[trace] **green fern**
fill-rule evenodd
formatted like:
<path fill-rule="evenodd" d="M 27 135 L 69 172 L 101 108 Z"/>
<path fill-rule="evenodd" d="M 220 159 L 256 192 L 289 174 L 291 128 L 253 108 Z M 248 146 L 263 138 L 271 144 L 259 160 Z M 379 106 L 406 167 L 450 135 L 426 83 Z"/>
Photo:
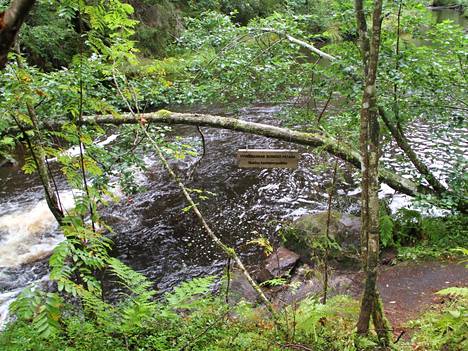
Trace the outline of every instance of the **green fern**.
<path fill-rule="evenodd" d="M 468 299 L 468 288 L 466 287 L 451 287 L 444 289 L 437 292 L 437 294 L 445 296 L 451 295 L 465 299 Z"/>
<path fill-rule="evenodd" d="M 146 294 L 154 295 L 155 292 L 151 290 L 152 288 L 152 283 L 143 275 L 135 271 L 116 258 L 110 258 L 107 260 L 110 269 L 115 276 L 119 278 L 119 283 L 126 287 L 131 293 L 135 296 Z"/>
<path fill-rule="evenodd" d="M 384 215 L 380 217 L 380 237 L 381 243 L 384 248 L 391 246 L 393 243 L 393 236 L 394 224 L 392 219 L 391 216 L 385 215 Z"/>
<path fill-rule="evenodd" d="M 357 303 L 348 296 L 338 295 L 329 300 L 326 305 L 320 303 L 317 297 L 310 297 L 302 301 L 296 313 L 295 321 L 297 330 L 306 333 L 311 333 L 315 342 L 317 342 L 319 337 L 318 333 L 321 328 L 325 325 L 326 321 L 352 321 L 353 324 L 358 310 Z"/>
<path fill-rule="evenodd" d="M 185 282 L 176 287 L 173 292 L 166 295 L 166 300 L 168 308 L 189 308 L 193 306 L 194 298 L 207 293 L 212 285 L 214 280 L 214 276 L 206 276 L 208 277 L 196 278 L 190 281 Z"/>
<path fill-rule="evenodd" d="M 60 330 L 60 326 L 59 321 L 61 317 L 60 309 L 63 303 L 59 295 L 55 293 L 46 293 L 34 287 L 30 287 L 23 290 L 19 296 L 10 306 L 10 311 L 21 320 L 28 322 L 30 322 L 33 329 L 40 337 L 46 338 Z"/>

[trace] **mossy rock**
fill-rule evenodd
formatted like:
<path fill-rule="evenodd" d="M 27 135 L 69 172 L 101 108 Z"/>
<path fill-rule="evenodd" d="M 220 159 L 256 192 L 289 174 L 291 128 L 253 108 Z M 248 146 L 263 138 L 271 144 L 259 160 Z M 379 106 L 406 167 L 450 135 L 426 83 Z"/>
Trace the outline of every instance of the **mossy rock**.
<path fill-rule="evenodd" d="M 323 256 L 327 227 L 327 220 L 328 216 L 327 212 L 319 212 L 319 213 L 304 215 L 292 223 L 285 232 L 284 237 L 286 247 L 298 253 L 303 261 L 313 263 L 315 257 Z M 359 251 L 360 239 L 360 229 L 361 225 L 359 217 L 341 213 L 333 210 L 331 214 L 329 230 L 329 237 L 337 244 L 333 244 L 330 251 L 330 256 L 340 261 L 351 258 L 355 259 Z"/>

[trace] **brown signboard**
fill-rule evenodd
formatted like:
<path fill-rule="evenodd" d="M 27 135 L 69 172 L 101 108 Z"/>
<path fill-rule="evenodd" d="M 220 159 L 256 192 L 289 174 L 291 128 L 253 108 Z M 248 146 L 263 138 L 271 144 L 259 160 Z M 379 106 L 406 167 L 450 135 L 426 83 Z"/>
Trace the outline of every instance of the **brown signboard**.
<path fill-rule="evenodd" d="M 237 153 L 238 165 L 242 168 L 292 168 L 294 169 L 298 167 L 299 154 L 297 150 L 275 149 L 239 149 Z"/>

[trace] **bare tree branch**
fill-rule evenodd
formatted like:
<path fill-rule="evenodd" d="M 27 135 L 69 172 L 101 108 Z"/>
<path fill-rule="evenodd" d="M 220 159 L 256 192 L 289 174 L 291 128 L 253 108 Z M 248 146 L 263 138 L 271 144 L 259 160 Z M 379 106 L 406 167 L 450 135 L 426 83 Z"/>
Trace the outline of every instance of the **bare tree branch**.
<path fill-rule="evenodd" d="M 323 58 L 324 58 L 330 61 L 334 61 L 338 59 L 337 58 L 318 49 L 313 45 L 302 40 L 295 38 L 288 34 L 284 32 L 271 28 L 260 28 L 261 31 L 266 32 L 274 33 L 280 37 L 284 38 L 289 41 L 307 49 Z"/>
<path fill-rule="evenodd" d="M 14 43 L 17 35 L 26 17 L 35 3 L 35 0 L 13 0 L 8 9 L 0 14 L 0 69 L 3 69 L 6 65 L 8 54 Z"/>

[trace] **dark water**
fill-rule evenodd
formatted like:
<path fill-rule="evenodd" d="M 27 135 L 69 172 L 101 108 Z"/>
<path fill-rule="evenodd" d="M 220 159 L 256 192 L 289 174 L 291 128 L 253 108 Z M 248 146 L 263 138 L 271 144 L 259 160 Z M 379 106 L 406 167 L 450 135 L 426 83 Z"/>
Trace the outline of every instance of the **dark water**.
<path fill-rule="evenodd" d="M 329 156 L 312 154 L 303 149 L 299 166 L 297 170 L 274 169 L 266 170 L 238 169 L 235 158 L 237 149 L 246 147 L 263 148 L 297 148 L 297 146 L 264 138 L 228 131 L 205 128 L 206 155 L 197 167 L 192 180 L 186 179 L 185 184 L 190 188 L 195 188 L 215 193 L 210 199 L 200 202 L 200 208 L 212 228 L 225 243 L 237 249 L 247 263 L 254 263 L 258 260 L 259 250 L 246 242 L 262 235 L 275 242 L 282 224 L 303 214 L 324 210 L 327 196 L 326 189 L 331 180 L 331 166 Z M 186 203 L 178 188 L 170 182 L 165 170 L 156 162 L 147 175 L 147 192 L 136 195 L 130 204 L 119 204 L 106 211 L 112 214 L 113 226 L 118 234 L 114 239 L 118 256 L 156 282 L 159 288 L 164 290 L 181 280 L 191 277 L 219 271 L 225 263 L 225 257 L 213 244 L 206 235 L 194 215 L 183 211 Z M 341 180 L 335 206 L 350 211 L 357 211 L 355 198 L 343 196 L 355 187 L 352 177 L 347 176 Z M 241 111 L 241 118 L 245 120 L 274 124 L 273 115 L 280 110 L 276 107 L 256 107 Z M 192 158 L 184 162 L 172 162 L 180 175 L 186 175 L 196 159 Z M 177 133 L 195 142 L 199 137 L 194 127 L 177 128 Z"/>
<path fill-rule="evenodd" d="M 276 243 L 281 225 L 306 213 L 324 210 L 327 197 L 326 190 L 330 182 L 332 164 L 329 156 L 311 153 L 302 148 L 299 168 L 294 170 L 276 169 L 265 170 L 241 169 L 237 167 L 235 155 L 238 148 L 297 148 L 295 146 L 265 138 L 216 129 L 205 128 L 206 155 L 196 169 L 191 180 L 185 179 L 186 186 L 217 194 L 200 202 L 200 208 L 212 228 L 224 242 L 239 251 L 246 262 L 252 264 L 258 261 L 259 249 L 246 243 L 251 239 L 264 236 Z M 188 278 L 221 272 L 226 259 L 208 238 L 192 213 L 182 211 L 187 205 L 179 190 L 170 180 L 166 172 L 153 155 L 145 155 L 145 161 L 150 169 L 138 177 L 147 190 L 102 210 L 105 217 L 114 230 L 115 255 L 154 281 L 158 289 L 163 291 Z M 43 258 L 47 256 L 62 237 L 57 231 L 55 222 L 42 198 L 42 190 L 34 176 L 26 176 L 18 169 L 4 167 L 1 171 L 0 204 L 0 253 L 5 252 L 0 258 L 0 292 L 4 300 L 11 299 L 11 292 L 45 276 L 47 271 Z M 340 162 L 344 168 L 334 208 L 357 212 L 356 196 L 344 196 L 355 187 L 350 168 Z M 245 120 L 275 124 L 274 116 L 281 108 L 260 106 L 240 111 L 239 117 Z M 183 137 L 185 143 L 198 143 L 200 149 L 199 135 L 194 127 L 176 127 L 174 133 Z M 192 158 L 171 162 L 174 169 L 183 177 L 189 173 L 197 158 Z M 72 194 L 62 186 L 62 194 L 68 206 L 72 205 Z"/>
<path fill-rule="evenodd" d="M 261 251 L 247 242 L 262 235 L 277 243 L 282 225 L 304 214 L 325 210 L 334 159 L 326 154 L 319 154 L 300 147 L 301 158 L 298 169 L 239 169 L 236 164 L 236 150 L 242 148 L 297 148 L 297 146 L 265 138 L 224 130 L 203 128 L 206 141 L 206 154 L 193 174 L 193 179 L 185 178 L 184 182 L 190 188 L 200 189 L 217 194 L 200 203 L 200 208 L 212 228 L 223 241 L 241 253 L 244 261 L 255 270 Z M 189 278 L 221 272 L 226 262 L 224 255 L 217 249 L 203 231 L 194 215 L 183 211 L 187 203 L 153 154 L 144 156 L 149 169 L 138 177 L 147 190 L 103 209 L 102 213 L 114 230 L 115 255 L 152 280 L 160 291 L 164 291 Z M 28 283 L 46 278 L 47 270 L 46 257 L 62 238 L 42 196 L 42 190 L 34 176 L 26 176 L 17 168 L 0 168 L 0 316 L 5 315 L 7 303 Z M 416 121 L 408 130 L 414 147 L 430 166 L 443 177 L 458 158 L 468 158 L 467 128 L 450 126 L 444 129 L 424 121 Z M 359 212 L 357 171 L 340 161 L 340 175 L 333 205 L 335 209 L 355 214 Z M 275 116 L 280 111 L 280 107 L 260 106 L 241 110 L 238 117 L 244 120 L 273 124 L 279 123 Z M 412 169 L 393 145 L 389 145 L 382 161 L 391 167 L 410 176 Z M 176 127 L 173 134 L 181 135 L 185 143 L 199 144 L 200 137 L 194 127 Z M 186 177 L 197 160 L 193 157 L 171 162 L 172 166 L 182 178 Z M 395 208 L 407 205 L 408 199 L 383 186 L 381 195 L 393 198 Z M 69 207 L 73 204 L 71 192 L 61 184 L 63 198 Z"/>
<path fill-rule="evenodd" d="M 325 210 L 334 158 L 283 142 L 224 130 L 204 128 L 207 152 L 191 178 L 184 181 L 188 187 L 201 189 L 217 194 L 200 203 L 200 208 L 212 228 L 224 242 L 240 252 L 245 262 L 255 268 L 261 251 L 247 242 L 262 235 L 277 243 L 281 225 L 304 214 Z M 193 214 L 184 212 L 186 203 L 179 190 L 170 180 L 153 155 L 145 155 L 149 170 L 138 177 L 147 190 L 104 209 L 102 213 L 114 230 L 115 255 L 154 281 L 157 288 L 164 291 L 184 280 L 201 275 L 220 273 L 225 263 L 225 258 L 206 236 Z M 18 167 L 0 167 L 0 326 L 6 314 L 8 304 L 22 288 L 32 282 L 47 279 L 46 258 L 58 242 L 63 239 L 43 199 L 42 189 L 35 176 L 24 175 Z M 416 121 L 409 129 L 408 135 L 418 153 L 442 179 L 452 176 L 450 170 L 458 160 L 466 160 L 468 156 L 467 126 L 442 128 L 425 121 Z M 302 157 L 297 170 L 271 169 L 267 170 L 239 169 L 236 164 L 236 150 L 247 146 L 251 148 L 298 148 Z M 340 161 L 340 176 L 333 206 L 338 210 L 356 214 L 359 210 L 356 171 Z M 281 107 L 258 106 L 239 111 L 239 119 L 272 124 L 278 123 L 274 116 Z M 415 172 L 393 144 L 387 147 L 382 161 L 390 167 L 411 177 Z M 185 142 L 199 143 L 200 138 L 194 127 L 176 127 L 173 134 L 182 135 Z M 197 158 L 189 158 L 172 162 L 172 167 L 184 178 L 190 171 Z M 381 195 L 392 198 L 394 210 L 408 204 L 408 199 L 383 186 Z M 68 206 L 73 206 L 73 193 L 63 184 L 59 184 L 64 200 Z"/>
<path fill-rule="evenodd" d="M 468 17 L 464 16 L 462 11 L 457 9 L 439 9 L 431 11 L 431 13 L 433 17 L 437 23 L 440 23 L 446 20 L 450 20 L 466 29 L 467 27 L 468 29 Z"/>

